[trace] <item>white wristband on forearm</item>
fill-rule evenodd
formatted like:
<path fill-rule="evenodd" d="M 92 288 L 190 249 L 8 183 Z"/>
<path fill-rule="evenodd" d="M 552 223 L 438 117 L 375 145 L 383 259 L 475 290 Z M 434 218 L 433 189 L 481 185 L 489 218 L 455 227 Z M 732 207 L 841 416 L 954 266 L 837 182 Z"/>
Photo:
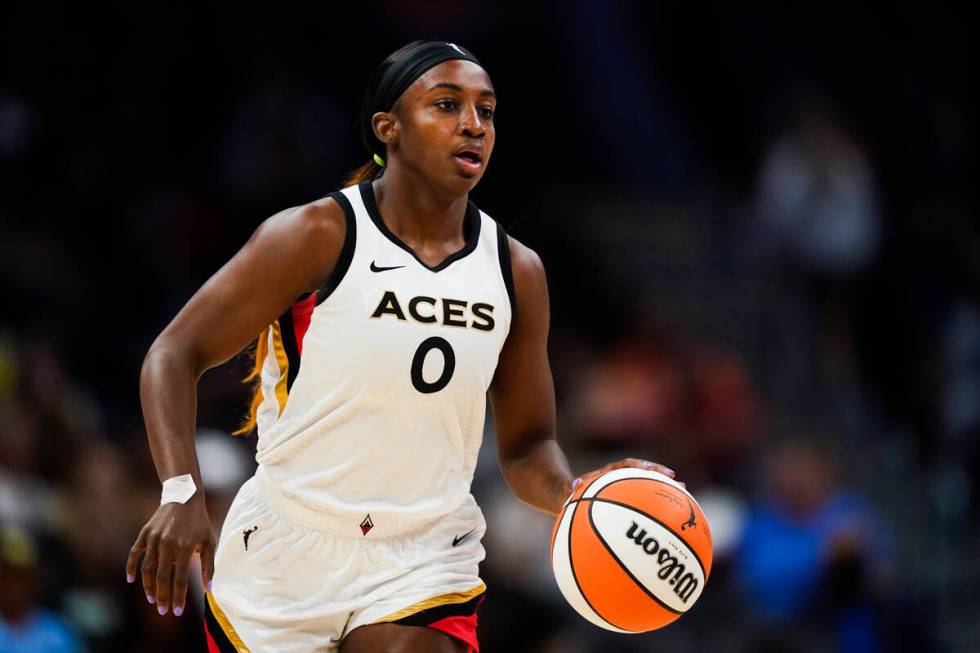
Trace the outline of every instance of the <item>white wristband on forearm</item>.
<path fill-rule="evenodd" d="M 184 504 L 193 496 L 197 489 L 191 474 L 184 474 L 179 476 L 173 477 L 168 479 L 163 482 L 161 497 L 161 505 L 174 502 Z"/>

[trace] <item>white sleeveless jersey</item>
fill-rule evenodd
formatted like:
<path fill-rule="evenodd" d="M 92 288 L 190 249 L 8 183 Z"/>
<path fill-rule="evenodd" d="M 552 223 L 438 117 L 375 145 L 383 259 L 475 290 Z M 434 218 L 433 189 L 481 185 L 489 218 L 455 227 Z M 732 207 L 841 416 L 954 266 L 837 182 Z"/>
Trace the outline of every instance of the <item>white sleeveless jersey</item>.
<path fill-rule="evenodd" d="M 258 354 L 264 356 L 261 384 L 262 400 L 257 412 L 259 479 L 307 508 L 336 514 L 370 514 L 375 522 L 388 516 L 399 521 L 434 518 L 449 513 L 467 498 L 482 437 L 486 397 L 513 315 L 513 287 L 506 233 L 470 201 L 464 220 L 465 247 L 434 268 L 427 265 L 381 221 L 370 180 L 331 194 L 343 206 L 347 222 L 346 240 L 335 270 L 322 289 L 296 303 L 272 325 Z"/>

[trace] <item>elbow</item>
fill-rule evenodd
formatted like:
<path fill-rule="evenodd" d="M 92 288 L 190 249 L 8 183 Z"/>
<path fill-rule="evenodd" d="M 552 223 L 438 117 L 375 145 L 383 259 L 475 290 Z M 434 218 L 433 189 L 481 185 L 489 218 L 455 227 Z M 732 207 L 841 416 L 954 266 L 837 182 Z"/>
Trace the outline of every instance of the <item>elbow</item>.
<path fill-rule="evenodd" d="M 148 350 L 142 362 L 140 374 L 140 384 L 144 387 L 161 373 L 176 373 L 193 377 L 196 382 L 205 371 L 195 364 L 194 358 L 189 350 L 170 339 L 163 333 L 155 340 Z"/>
<path fill-rule="evenodd" d="M 520 463 L 535 451 L 540 446 L 556 440 L 555 434 L 550 430 L 541 429 L 527 435 L 510 446 L 504 446 L 502 442 L 498 440 L 498 460 L 502 469 L 506 470 L 507 467 Z"/>

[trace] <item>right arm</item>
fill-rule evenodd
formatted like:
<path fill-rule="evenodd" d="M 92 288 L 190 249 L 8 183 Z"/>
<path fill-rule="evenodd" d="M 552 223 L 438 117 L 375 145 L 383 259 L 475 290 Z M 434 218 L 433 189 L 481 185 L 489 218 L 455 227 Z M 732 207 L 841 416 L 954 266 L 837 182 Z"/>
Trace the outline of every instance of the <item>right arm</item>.
<path fill-rule="evenodd" d="M 159 507 L 141 531 L 127 559 L 127 581 L 133 582 L 143 554 L 141 576 L 148 601 L 157 604 L 161 615 L 171 607 L 178 616 L 183 611 L 188 579 L 188 568 L 194 552 L 200 552 L 204 585 L 210 585 L 216 540 L 205 506 L 203 488 L 195 447 L 197 384 L 203 373 L 235 356 L 303 294 L 317 290 L 334 268 L 344 243 L 346 227 L 343 209 L 331 197 L 278 213 L 261 224 L 241 250 L 201 287 L 153 343 L 144 359 L 140 379 L 140 395 L 150 449 L 160 481 L 190 473 L 198 490 L 186 504 L 169 503 Z"/>

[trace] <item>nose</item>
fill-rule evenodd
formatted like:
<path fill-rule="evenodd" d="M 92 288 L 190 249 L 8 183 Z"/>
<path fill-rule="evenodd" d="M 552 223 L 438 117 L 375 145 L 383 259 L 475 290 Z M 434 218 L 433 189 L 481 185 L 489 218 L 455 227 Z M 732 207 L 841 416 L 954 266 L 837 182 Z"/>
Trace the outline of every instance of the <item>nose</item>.
<path fill-rule="evenodd" d="M 461 111 L 460 118 L 460 125 L 463 135 L 473 138 L 484 137 L 486 130 L 486 126 L 479 112 L 479 108 L 474 105 L 469 105 Z"/>

